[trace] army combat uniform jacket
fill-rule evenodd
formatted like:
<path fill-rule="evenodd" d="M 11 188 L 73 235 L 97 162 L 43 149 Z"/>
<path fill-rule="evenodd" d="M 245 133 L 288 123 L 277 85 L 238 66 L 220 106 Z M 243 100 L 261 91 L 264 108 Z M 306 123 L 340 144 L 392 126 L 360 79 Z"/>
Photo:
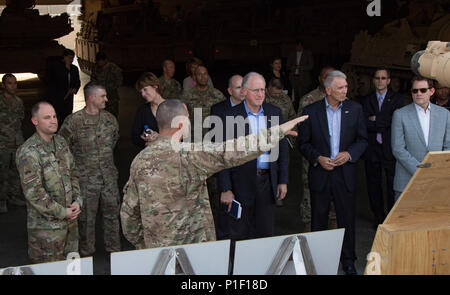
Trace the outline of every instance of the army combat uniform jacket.
<path fill-rule="evenodd" d="M 101 209 L 104 228 L 104 237 L 105 249 L 110 252 L 120 251 L 120 229 L 119 218 L 120 196 L 117 182 L 118 172 L 114 162 L 114 149 L 119 137 L 119 128 L 117 120 L 111 113 L 101 110 L 97 115 L 91 115 L 87 113 L 85 108 L 66 118 L 59 132 L 68 142 L 75 159 L 75 164 L 80 180 L 80 187 L 84 200 L 84 205 L 79 218 L 80 252 L 83 256 L 93 255 L 95 251 L 95 225 L 99 208 Z"/>
<path fill-rule="evenodd" d="M 18 150 L 16 156 L 16 163 L 19 171 L 23 192 L 27 201 L 28 219 L 27 225 L 28 229 L 44 229 L 48 230 L 59 229 L 66 229 L 68 225 L 66 218 L 66 209 L 75 201 L 81 206 L 83 202 L 80 192 L 78 177 L 75 170 L 74 160 L 67 143 L 64 138 L 58 135 L 54 135 L 52 141 L 47 144 L 36 132 Z"/>
<path fill-rule="evenodd" d="M 192 121 L 194 117 L 194 108 L 202 108 L 202 119 L 204 119 L 210 115 L 210 110 L 213 105 L 222 101 L 225 100 L 225 96 L 217 89 L 209 87 L 205 90 L 200 90 L 196 87 L 194 87 L 189 90 L 183 92 L 181 99 L 187 106 L 188 108 L 191 120 Z"/>
<path fill-rule="evenodd" d="M 98 83 L 104 86 L 106 90 L 107 94 L 108 102 L 106 102 L 106 110 L 110 112 L 115 116 L 118 117 L 119 113 L 119 101 L 120 99 L 118 91 L 119 87 L 123 85 L 123 78 L 122 69 L 118 66 L 112 62 L 108 62 L 103 68 L 95 67 L 92 73 L 91 77 L 91 81 Z"/>
<path fill-rule="evenodd" d="M 58 134 L 62 136 L 67 140 L 75 159 L 75 164 L 80 179 L 87 179 L 91 182 L 103 183 L 103 178 L 111 179 L 115 182 L 118 176 L 118 171 L 114 164 L 114 160 L 113 156 L 114 148 L 119 138 L 119 126 L 116 118 L 109 112 L 101 110 L 98 115 L 90 115 L 83 109 L 71 115 L 65 120 Z"/>
<path fill-rule="evenodd" d="M 159 79 L 159 83 L 163 86 L 163 93 L 161 94 L 164 99 L 180 99 L 182 91 L 181 85 L 180 84 L 177 80 L 173 79 L 169 80 L 165 80 L 163 76 L 162 75 Z"/>
<path fill-rule="evenodd" d="M 177 151 L 172 148 L 170 137 L 160 136 L 150 145 L 138 154 L 131 164 L 130 177 L 124 188 L 124 199 L 121 210 L 121 218 L 124 236 L 138 249 L 159 247 L 211 241 L 215 240 L 215 231 L 213 218 L 208 198 L 206 179 L 221 170 L 241 165 L 248 161 L 255 159 L 261 154 L 273 147 L 278 141 L 266 146 L 264 150 L 260 147 L 249 152 L 248 146 L 250 142 L 255 142 L 258 134 L 251 135 L 222 143 L 212 143 L 203 145 L 203 151 L 192 151 L 184 149 Z M 269 129 L 273 132 L 279 132 L 279 137 L 284 138 L 277 126 Z M 233 151 L 224 151 L 227 144 L 234 147 Z M 267 134 L 267 130 L 260 130 L 261 135 Z M 218 151 L 218 147 L 222 147 L 222 151 Z"/>
<path fill-rule="evenodd" d="M 22 122 L 24 118 L 24 106 L 22 101 L 19 97 L 15 96 L 11 98 L 6 98 L 4 94 L 0 94 L 0 148 L 15 149 L 23 143 L 22 126 Z"/>
<path fill-rule="evenodd" d="M 24 106 L 22 101 L 17 95 L 7 99 L 4 94 L 0 94 L 0 201 L 6 201 L 8 196 L 20 199 L 22 199 L 20 188 L 20 182 L 15 163 L 15 156 L 17 147 L 23 143 L 22 124 L 24 117 Z"/>
<path fill-rule="evenodd" d="M 267 90 L 264 103 L 269 103 L 278 107 L 282 110 L 282 115 L 286 122 L 287 121 L 291 120 L 296 117 L 296 113 L 294 109 L 294 107 L 291 100 L 288 95 L 282 92 L 278 98 L 270 96 L 270 95 Z"/>

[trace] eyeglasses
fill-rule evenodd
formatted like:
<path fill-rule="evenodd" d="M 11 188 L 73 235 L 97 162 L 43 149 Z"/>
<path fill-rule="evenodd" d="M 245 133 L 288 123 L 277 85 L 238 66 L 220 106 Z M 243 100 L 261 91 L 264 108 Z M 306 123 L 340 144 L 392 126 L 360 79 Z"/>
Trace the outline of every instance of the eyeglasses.
<path fill-rule="evenodd" d="M 261 89 L 247 89 L 250 91 L 254 93 L 264 93 L 265 91 L 265 89 L 263 88 L 259 88 Z"/>
<path fill-rule="evenodd" d="M 431 88 L 421 88 L 419 89 L 411 89 L 411 91 L 413 94 L 417 94 L 420 90 L 421 93 L 425 93 Z"/>
<path fill-rule="evenodd" d="M 375 80 L 384 80 L 388 79 L 388 77 L 374 77 Z"/>

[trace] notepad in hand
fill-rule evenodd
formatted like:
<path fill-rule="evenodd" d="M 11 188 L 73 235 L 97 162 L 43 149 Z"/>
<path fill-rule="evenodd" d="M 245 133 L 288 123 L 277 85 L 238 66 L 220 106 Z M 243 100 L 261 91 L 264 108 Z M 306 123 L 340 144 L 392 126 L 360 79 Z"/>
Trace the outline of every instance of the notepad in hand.
<path fill-rule="evenodd" d="M 232 203 L 231 209 L 228 213 L 228 205 L 224 204 L 222 205 L 224 210 L 229 214 L 236 219 L 240 219 L 242 211 L 242 207 L 239 201 L 233 200 Z"/>

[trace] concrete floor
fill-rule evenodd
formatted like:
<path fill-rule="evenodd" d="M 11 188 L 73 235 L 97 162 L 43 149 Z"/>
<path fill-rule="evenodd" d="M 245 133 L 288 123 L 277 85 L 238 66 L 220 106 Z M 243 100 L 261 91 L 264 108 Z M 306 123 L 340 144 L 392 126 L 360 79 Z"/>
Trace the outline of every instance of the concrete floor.
<path fill-rule="evenodd" d="M 0 268 L 30 264 L 27 255 L 26 207 L 16 207 L 10 206 L 8 214 L 0 214 Z M 130 165 L 135 156 L 140 150 L 131 143 L 131 129 L 137 107 L 144 102 L 133 87 L 133 83 L 129 83 L 120 89 L 120 137 L 116 159 L 116 164 L 119 170 L 119 187 L 121 191 L 128 178 Z M 276 208 L 276 223 L 275 227 L 276 235 L 283 235 L 303 232 L 303 225 L 300 218 L 299 209 L 301 198 L 301 191 L 302 183 L 298 169 L 300 158 L 296 153 L 291 153 L 290 182 L 286 199 L 283 207 Z M 357 256 L 356 267 L 359 274 L 363 274 L 366 263 L 366 256 L 370 251 L 376 230 L 372 226 L 372 217 L 369 208 L 364 174 L 363 164 L 360 160 L 359 166 L 357 196 L 356 246 Z M 19 82 L 20 94 L 25 103 L 26 111 L 26 117 L 24 121 L 24 137 L 28 138 L 35 130 L 31 123 L 29 111 L 34 103 L 44 98 L 41 84 L 37 80 L 25 82 Z M 103 275 L 110 273 L 109 257 L 103 247 L 103 235 L 100 222 L 97 222 L 97 251 L 94 257 L 94 274 Z M 212 76 L 216 88 L 224 92 L 228 78 L 233 70 L 229 70 Z M 74 110 L 78 110 L 84 106 L 83 98 L 80 91 L 76 98 Z M 134 248 L 123 237 L 122 250 L 130 250 Z M 82 83 L 85 84 L 89 79 L 88 75 L 82 74 Z M 246 73 L 241 71 L 235 71 L 239 73 Z M 342 274 L 341 269 L 338 274 Z"/>

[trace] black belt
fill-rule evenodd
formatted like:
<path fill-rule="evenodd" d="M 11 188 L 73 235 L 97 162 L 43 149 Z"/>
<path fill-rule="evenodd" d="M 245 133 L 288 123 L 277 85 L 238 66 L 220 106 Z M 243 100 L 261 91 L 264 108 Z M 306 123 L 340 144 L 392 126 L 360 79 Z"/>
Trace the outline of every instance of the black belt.
<path fill-rule="evenodd" d="M 268 174 L 270 170 L 268 169 L 257 169 L 257 175 L 263 175 Z"/>

